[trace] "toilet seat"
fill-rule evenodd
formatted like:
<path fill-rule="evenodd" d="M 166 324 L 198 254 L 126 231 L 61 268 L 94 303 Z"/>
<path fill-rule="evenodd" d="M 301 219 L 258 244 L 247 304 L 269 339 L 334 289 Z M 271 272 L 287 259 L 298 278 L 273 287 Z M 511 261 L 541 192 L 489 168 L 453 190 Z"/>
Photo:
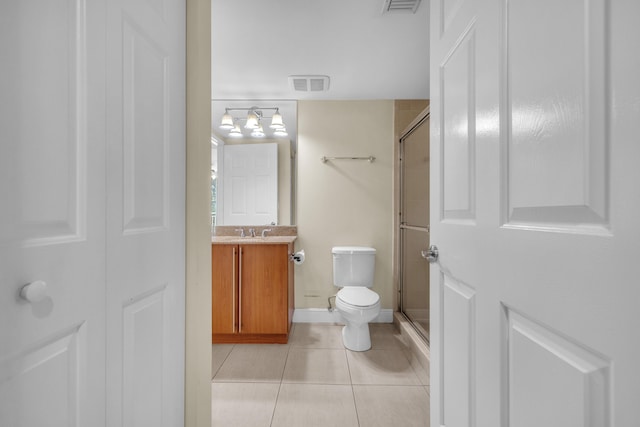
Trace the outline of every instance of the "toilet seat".
<path fill-rule="evenodd" d="M 378 303 L 380 299 L 379 295 L 375 292 L 365 287 L 344 287 L 338 292 L 336 297 L 342 302 L 347 305 L 355 307 L 371 307 Z"/>

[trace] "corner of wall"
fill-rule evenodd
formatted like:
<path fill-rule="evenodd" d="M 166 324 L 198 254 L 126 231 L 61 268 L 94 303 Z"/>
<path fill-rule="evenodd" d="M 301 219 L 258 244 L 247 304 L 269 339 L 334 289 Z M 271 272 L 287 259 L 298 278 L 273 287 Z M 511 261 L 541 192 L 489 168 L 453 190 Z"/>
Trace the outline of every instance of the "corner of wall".
<path fill-rule="evenodd" d="M 211 5 L 209 0 L 186 0 L 187 22 L 187 116 L 186 120 L 187 128 L 186 255 L 186 294 L 185 415 L 184 425 L 188 427 L 211 427 L 211 388 L 210 384 L 211 370 L 211 261 L 210 218 L 207 214 L 210 208 L 210 190 L 209 185 L 211 152 L 209 144 L 201 144 L 210 139 L 211 119 Z"/>

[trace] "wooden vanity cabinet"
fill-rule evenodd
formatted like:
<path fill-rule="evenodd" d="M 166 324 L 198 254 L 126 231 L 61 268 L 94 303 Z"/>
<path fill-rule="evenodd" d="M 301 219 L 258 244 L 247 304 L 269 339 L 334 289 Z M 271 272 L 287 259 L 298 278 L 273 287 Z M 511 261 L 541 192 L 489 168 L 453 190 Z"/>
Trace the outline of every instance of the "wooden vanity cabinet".
<path fill-rule="evenodd" d="M 287 343 L 293 312 L 293 264 L 289 259 L 289 255 L 292 251 L 292 244 L 212 244 L 212 343 Z"/>
<path fill-rule="evenodd" d="M 237 313 L 237 286 L 238 264 L 238 245 L 225 245 L 217 244 L 212 246 L 212 333 L 215 341 L 216 336 L 222 334 L 231 334 L 236 332 Z"/>

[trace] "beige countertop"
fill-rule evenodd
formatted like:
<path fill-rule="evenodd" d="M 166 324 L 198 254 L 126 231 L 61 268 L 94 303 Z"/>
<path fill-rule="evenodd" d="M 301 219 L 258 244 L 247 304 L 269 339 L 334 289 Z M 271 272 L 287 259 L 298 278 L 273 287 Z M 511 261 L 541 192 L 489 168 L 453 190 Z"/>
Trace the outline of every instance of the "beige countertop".
<path fill-rule="evenodd" d="M 248 225 L 246 226 L 216 226 L 212 238 L 212 244 L 289 244 L 294 242 L 297 238 L 297 226 L 290 226 Z M 253 229 L 257 237 L 240 237 L 240 229 L 244 230 L 245 234 L 249 234 L 250 230 Z M 261 237 L 263 230 L 268 234 L 265 238 Z"/>
<path fill-rule="evenodd" d="M 237 236 L 212 236 L 212 244 L 286 244 L 293 243 L 297 238 L 297 236 L 266 236 L 265 238 L 259 237 L 244 237 L 244 238 Z"/>

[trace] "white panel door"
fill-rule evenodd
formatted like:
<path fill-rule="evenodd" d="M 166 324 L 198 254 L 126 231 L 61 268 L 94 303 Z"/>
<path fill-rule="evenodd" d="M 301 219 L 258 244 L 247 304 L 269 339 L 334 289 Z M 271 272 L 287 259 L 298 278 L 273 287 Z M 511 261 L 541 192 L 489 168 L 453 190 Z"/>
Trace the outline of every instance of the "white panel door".
<path fill-rule="evenodd" d="M 105 260 L 104 237 L 105 206 L 104 79 L 104 1 L 31 0 L 27 1 L 5 1 L 0 3 L 0 100 L 0 426 L 15 427 L 55 426 L 104 426 L 105 398 Z M 37 280 L 45 283 L 38 293 L 34 283 L 30 302 L 19 296 L 22 287 Z"/>
<path fill-rule="evenodd" d="M 453 427 L 536 427 L 541 426 L 584 427 L 636 426 L 640 417 L 640 368 L 637 362 L 640 289 L 640 232 L 639 213 L 640 151 L 640 54 L 636 46 L 640 36 L 640 3 L 634 1 L 578 0 L 440 0 L 431 2 L 431 143 L 432 243 L 439 247 L 440 259 L 431 267 L 431 425 Z"/>
<path fill-rule="evenodd" d="M 178 426 L 183 424 L 184 320 L 184 293 L 185 117 L 185 2 L 178 0 L 114 0 L 108 2 L 107 15 L 107 183 L 107 333 L 107 426 Z"/>
<path fill-rule="evenodd" d="M 260 144 L 225 145 L 223 149 L 223 174 L 224 192 L 221 207 L 224 214 L 224 225 L 250 225 L 277 224 L 278 220 L 277 212 L 278 208 L 278 143 L 273 143 Z"/>

